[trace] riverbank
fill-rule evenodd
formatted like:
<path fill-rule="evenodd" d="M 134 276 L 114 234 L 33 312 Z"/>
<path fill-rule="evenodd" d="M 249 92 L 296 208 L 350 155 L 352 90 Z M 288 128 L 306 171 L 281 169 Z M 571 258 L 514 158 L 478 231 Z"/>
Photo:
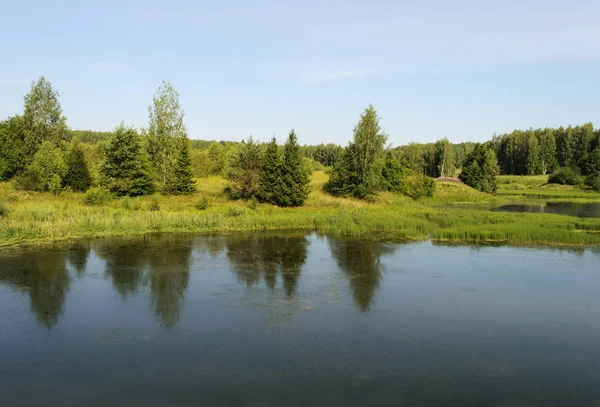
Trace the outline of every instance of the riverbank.
<path fill-rule="evenodd" d="M 0 184 L 0 200 L 7 209 L 7 214 L 0 221 L 0 246 L 4 246 L 41 241 L 54 241 L 86 238 L 139 235 L 149 233 L 214 233 L 243 231 L 304 230 L 337 235 L 367 237 L 372 235 L 411 240 L 430 240 L 444 242 L 495 242 L 513 244 L 528 244 L 594 246 L 600 245 L 600 218 L 585 219 L 548 214 L 493 212 L 488 208 L 525 198 L 517 196 L 494 196 L 478 192 L 463 185 L 451 183 L 438 183 L 436 195 L 432 198 L 416 202 L 406 197 L 388 193 L 379 194 L 373 203 L 329 196 L 321 190 L 328 175 L 318 171 L 313 176 L 312 191 L 306 205 L 300 208 L 282 208 L 240 201 L 228 201 L 223 192 L 224 179 L 214 177 L 199 179 L 197 185 L 199 193 L 189 196 L 162 196 L 115 199 L 102 206 L 84 206 L 83 194 L 67 193 L 57 197 L 51 194 L 14 191 L 10 184 Z M 198 210 L 195 205 L 204 196 L 210 204 L 206 210 Z M 594 202 L 600 195 L 583 191 L 577 199 L 581 200 L 581 194 Z"/>

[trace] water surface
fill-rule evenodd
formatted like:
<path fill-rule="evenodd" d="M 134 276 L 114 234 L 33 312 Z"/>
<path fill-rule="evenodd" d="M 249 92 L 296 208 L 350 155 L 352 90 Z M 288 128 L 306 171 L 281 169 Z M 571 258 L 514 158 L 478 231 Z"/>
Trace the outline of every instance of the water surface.
<path fill-rule="evenodd" d="M 76 245 L 0 253 L 0 406 L 307 406 L 600 406 L 600 256 L 594 252 L 500 247 L 473 247 L 386 243 L 304 235 L 256 236 L 237 235 L 225 237 L 164 236 L 130 240 L 100 240 Z"/>
<path fill-rule="evenodd" d="M 491 209 L 494 211 L 535 213 L 545 213 L 562 215 L 573 216 L 583 218 L 596 218 L 600 217 L 600 203 L 583 203 L 561 202 L 546 202 L 548 203 L 536 204 L 514 204 L 506 205 Z"/>

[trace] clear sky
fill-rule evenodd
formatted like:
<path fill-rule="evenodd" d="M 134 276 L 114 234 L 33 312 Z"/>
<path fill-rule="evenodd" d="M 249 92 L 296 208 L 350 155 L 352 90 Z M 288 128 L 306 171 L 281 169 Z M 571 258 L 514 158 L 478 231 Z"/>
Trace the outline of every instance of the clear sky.
<path fill-rule="evenodd" d="M 344 144 L 352 137 L 352 129 L 362 111 L 372 102 L 393 145 L 432 141 L 447 136 L 452 142 L 488 140 L 493 134 L 520 128 L 581 124 L 590 121 L 600 125 L 600 2 L 593 0 L 424 0 L 420 1 L 292 0 L 177 1 L 129 0 L 84 1 L 80 0 L 0 0 L 2 19 L 0 26 L 0 119 L 19 112 L 31 81 L 44 74 L 60 93 L 63 110 L 72 129 L 110 130 L 121 121 L 140 127 L 147 123 L 147 107 L 162 79 L 170 81 L 180 93 L 190 138 L 240 140 L 250 135 L 265 141 L 275 134 L 282 140 L 293 126 L 302 143 L 336 142 Z"/>

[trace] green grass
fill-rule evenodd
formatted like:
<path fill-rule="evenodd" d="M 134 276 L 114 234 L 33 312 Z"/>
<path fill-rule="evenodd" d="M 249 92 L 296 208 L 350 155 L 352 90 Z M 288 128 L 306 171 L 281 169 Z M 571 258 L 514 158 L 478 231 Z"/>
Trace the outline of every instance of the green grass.
<path fill-rule="evenodd" d="M 579 245 L 600 245 L 600 219 L 581 219 L 559 215 L 490 212 L 488 207 L 506 202 L 509 198 L 481 193 L 461 184 L 439 183 L 435 197 L 416 201 L 393 193 L 382 193 L 371 202 L 334 197 L 323 192 L 322 187 L 328 176 L 322 172 L 314 172 L 312 183 L 312 191 L 305 206 L 300 208 L 279 208 L 264 204 L 252 205 L 244 201 L 229 201 L 223 192 L 225 180 L 214 177 L 197 180 L 198 193 L 190 196 L 163 196 L 159 194 L 147 197 L 114 199 L 102 206 L 87 206 L 83 204 L 83 194 L 67 193 L 57 197 L 51 194 L 15 191 L 9 183 L 0 183 L 0 201 L 6 209 L 6 215 L 0 218 L 0 246 L 31 242 L 112 236 L 128 236 L 157 232 L 213 233 L 218 232 L 284 230 L 302 230 L 341 235 L 369 237 L 374 236 L 418 240 L 429 239 L 442 242 L 499 242 L 517 244 Z M 567 192 L 587 196 L 587 192 L 548 190 L 549 196 L 559 199 Z M 197 210 L 197 203 L 202 196 L 209 203 L 205 210 Z M 511 196 L 511 201 L 525 198 Z"/>

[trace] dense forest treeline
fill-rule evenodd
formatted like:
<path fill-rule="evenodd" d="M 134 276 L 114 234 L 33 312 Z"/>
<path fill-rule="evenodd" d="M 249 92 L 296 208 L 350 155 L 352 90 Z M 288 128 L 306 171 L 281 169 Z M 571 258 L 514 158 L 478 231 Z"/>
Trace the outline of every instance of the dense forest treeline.
<path fill-rule="evenodd" d="M 278 145 L 276 138 L 267 143 L 255 142 L 252 137 L 241 142 L 190 140 L 184 122 L 184 112 L 179 103 L 179 94 L 169 83 L 163 82 L 156 92 L 148 109 L 149 117 L 148 126 L 139 130 L 122 123 L 109 132 L 69 129 L 60 105 L 58 92 L 42 76 L 25 96 L 23 113 L 0 122 L 0 180 L 14 179 L 16 188 L 59 193 L 65 189 L 87 191 L 90 187 L 103 188 L 110 194 L 134 196 L 160 192 L 167 194 L 184 194 L 196 192 L 193 177 L 220 176 L 229 180 L 227 191 L 231 198 L 254 199 L 282 206 L 301 206 L 307 197 L 311 171 L 324 170 L 331 174 L 326 189 L 330 194 L 366 198 L 382 190 L 406 194 L 415 198 L 432 194 L 435 189 L 432 178 L 459 177 L 464 183 L 486 192 L 496 192 L 496 175 L 533 175 L 554 173 L 549 181 L 581 185 L 586 175 L 586 185 L 600 190 L 600 132 L 589 123 L 576 127 L 516 130 L 509 134 L 495 135 L 486 143 L 469 142 L 454 144 L 445 138 L 433 143 L 411 143 L 405 146 L 391 147 L 373 106 L 367 107 L 354 129 L 352 141 L 346 147 L 334 144 L 300 145 L 295 132 L 291 131 L 285 145 Z"/>

